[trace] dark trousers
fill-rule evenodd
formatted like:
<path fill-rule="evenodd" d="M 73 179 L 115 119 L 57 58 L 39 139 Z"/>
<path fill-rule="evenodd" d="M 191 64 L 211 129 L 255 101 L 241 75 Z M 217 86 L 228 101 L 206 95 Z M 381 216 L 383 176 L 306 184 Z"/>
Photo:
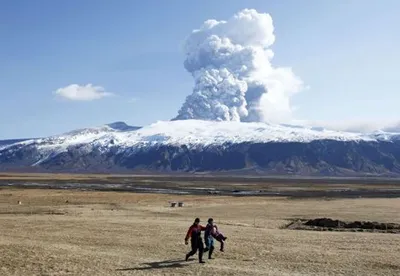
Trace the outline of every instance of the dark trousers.
<path fill-rule="evenodd" d="M 186 255 L 189 257 L 195 255 L 198 250 L 198 253 L 199 261 L 203 261 L 202 260 L 204 249 L 204 247 L 203 242 L 201 238 L 194 238 L 192 239 L 191 240 L 191 246 L 192 250 Z"/>
<path fill-rule="evenodd" d="M 216 236 L 215 239 L 220 242 L 220 251 L 224 251 L 224 243 L 225 237 L 221 234 L 220 234 Z"/>

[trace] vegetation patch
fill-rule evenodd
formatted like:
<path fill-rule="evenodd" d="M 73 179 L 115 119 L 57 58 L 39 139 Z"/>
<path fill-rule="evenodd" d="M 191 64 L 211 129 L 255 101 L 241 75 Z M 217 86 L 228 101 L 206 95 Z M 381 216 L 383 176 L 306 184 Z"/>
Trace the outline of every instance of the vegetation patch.
<path fill-rule="evenodd" d="M 305 219 L 295 220 L 285 226 L 286 229 L 299 230 L 327 231 L 337 231 L 360 232 L 372 232 L 389 233 L 400 234 L 400 224 L 396 223 L 383 223 L 372 221 L 346 221 L 336 220 L 329 218 L 318 218 L 314 219 Z"/>

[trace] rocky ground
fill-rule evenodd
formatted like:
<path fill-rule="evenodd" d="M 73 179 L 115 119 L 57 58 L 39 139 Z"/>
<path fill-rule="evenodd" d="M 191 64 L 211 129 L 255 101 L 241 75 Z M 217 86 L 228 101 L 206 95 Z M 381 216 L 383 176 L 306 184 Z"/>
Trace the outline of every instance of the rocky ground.
<path fill-rule="evenodd" d="M 329 231 L 340 231 L 363 232 L 389 233 L 396 234 L 400 234 L 400 224 L 388 222 L 382 223 L 374 221 L 343 221 L 335 219 L 325 218 L 316 218 L 318 219 L 302 220 L 296 220 L 288 224 L 286 228 L 290 229 L 301 230 Z"/>

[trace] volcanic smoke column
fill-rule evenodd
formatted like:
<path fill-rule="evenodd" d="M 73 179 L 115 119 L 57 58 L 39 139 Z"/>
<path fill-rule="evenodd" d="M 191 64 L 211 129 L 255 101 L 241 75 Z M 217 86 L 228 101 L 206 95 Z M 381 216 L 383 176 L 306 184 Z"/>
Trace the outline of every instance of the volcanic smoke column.
<path fill-rule="evenodd" d="M 191 73 L 195 81 L 193 93 L 187 97 L 177 116 L 174 120 L 193 119 L 224 121 L 281 121 L 285 117 L 290 116 L 291 110 L 289 98 L 292 94 L 301 90 L 302 82 L 292 72 L 290 68 L 273 68 L 270 61 L 274 54 L 269 48 L 275 41 L 273 22 L 270 14 L 263 14 L 251 9 L 244 9 L 227 21 L 206 20 L 200 29 L 193 31 L 186 41 L 184 47 L 186 58 L 184 65 L 186 70 Z"/>

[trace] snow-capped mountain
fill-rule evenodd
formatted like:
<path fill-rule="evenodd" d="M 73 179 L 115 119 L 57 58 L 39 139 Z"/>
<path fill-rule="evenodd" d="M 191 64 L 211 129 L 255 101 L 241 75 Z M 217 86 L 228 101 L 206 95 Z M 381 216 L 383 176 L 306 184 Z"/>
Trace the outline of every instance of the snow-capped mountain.
<path fill-rule="evenodd" d="M 259 123 L 246 123 L 227 121 L 218 122 L 194 120 L 161 121 L 144 127 L 133 127 L 122 122 L 118 122 L 98 127 L 81 129 L 50 137 L 17 141 L 13 143 L 0 143 L 0 170 L 33 169 L 55 171 L 79 171 L 83 172 L 151 170 L 176 171 L 206 171 L 253 170 L 261 173 L 320 174 L 327 175 L 350 174 L 396 174 L 400 172 L 400 135 L 396 133 L 378 132 L 367 134 L 332 131 L 321 128 Z"/>

